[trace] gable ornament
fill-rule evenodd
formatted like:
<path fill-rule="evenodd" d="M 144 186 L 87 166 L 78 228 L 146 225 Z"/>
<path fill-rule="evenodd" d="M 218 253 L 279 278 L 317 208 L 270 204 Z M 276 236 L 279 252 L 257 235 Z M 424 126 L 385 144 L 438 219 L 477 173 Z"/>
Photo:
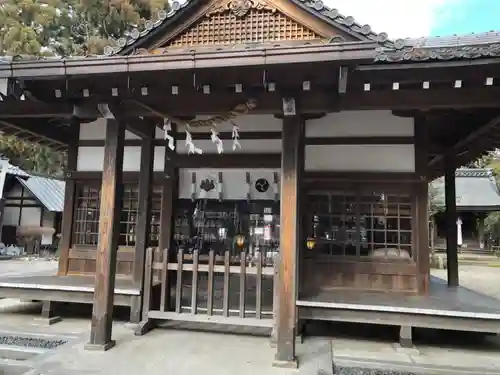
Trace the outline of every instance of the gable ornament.
<path fill-rule="evenodd" d="M 235 16 L 241 18 L 247 15 L 248 12 L 252 9 L 259 10 L 263 10 L 263 9 L 275 12 L 277 9 L 265 0 L 221 0 L 216 2 L 213 8 L 209 10 L 206 14 L 207 18 L 215 14 L 219 14 L 228 11 L 232 12 Z"/>

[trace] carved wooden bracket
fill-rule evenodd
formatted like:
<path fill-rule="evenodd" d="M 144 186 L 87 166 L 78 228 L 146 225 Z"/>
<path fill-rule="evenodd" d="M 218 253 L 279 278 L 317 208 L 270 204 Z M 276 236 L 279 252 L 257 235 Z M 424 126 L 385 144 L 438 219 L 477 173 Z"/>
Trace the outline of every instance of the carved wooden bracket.
<path fill-rule="evenodd" d="M 214 4 L 214 7 L 207 12 L 205 16 L 209 17 L 213 15 L 225 12 L 229 10 L 236 16 L 240 18 L 246 16 L 248 12 L 252 9 L 259 10 L 265 9 L 270 11 L 275 12 L 277 9 L 265 0 L 220 0 Z"/>

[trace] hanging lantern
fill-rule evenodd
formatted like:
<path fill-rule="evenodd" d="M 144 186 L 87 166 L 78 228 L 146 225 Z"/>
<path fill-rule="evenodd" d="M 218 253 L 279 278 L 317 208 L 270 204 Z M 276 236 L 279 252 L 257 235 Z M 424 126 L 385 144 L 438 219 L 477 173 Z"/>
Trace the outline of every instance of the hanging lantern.
<path fill-rule="evenodd" d="M 315 248 L 316 244 L 316 239 L 311 237 L 306 240 L 306 246 L 308 250 L 311 250 Z"/>
<path fill-rule="evenodd" d="M 235 236 L 235 242 L 238 247 L 243 247 L 245 243 L 245 237 L 243 235 L 239 234 Z"/>

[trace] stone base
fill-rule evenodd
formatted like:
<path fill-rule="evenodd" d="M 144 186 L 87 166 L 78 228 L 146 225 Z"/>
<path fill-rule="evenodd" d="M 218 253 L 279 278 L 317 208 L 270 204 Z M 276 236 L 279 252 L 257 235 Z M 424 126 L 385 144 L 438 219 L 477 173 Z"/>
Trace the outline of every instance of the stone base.
<path fill-rule="evenodd" d="M 156 323 L 153 319 L 149 319 L 147 320 L 141 321 L 140 323 L 136 324 L 136 325 L 133 331 L 135 336 L 140 336 L 144 335 L 153 329 L 156 328 Z"/>
<path fill-rule="evenodd" d="M 420 355 L 420 353 L 418 349 L 414 346 L 413 345 L 409 346 L 403 346 L 400 344 L 397 343 L 393 346 L 396 352 L 409 355 L 416 356 Z"/>
<path fill-rule="evenodd" d="M 296 359 L 289 361 L 283 361 L 274 359 L 272 366 L 278 368 L 293 369 L 297 369 L 298 367 L 298 362 Z"/>
<path fill-rule="evenodd" d="M 104 344 L 97 344 L 87 343 L 84 347 L 85 350 L 90 351 L 106 351 L 114 347 L 116 344 L 115 340 L 111 340 Z"/>
<path fill-rule="evenodd" d="M 37 324 L 49 326 L 57 323 L 63 320 L 62 319 L 62 318 L 58 316 L 56 316 L 49 318 L 45 318 L 41 317 L 35 318 L 35 321 Z"/>

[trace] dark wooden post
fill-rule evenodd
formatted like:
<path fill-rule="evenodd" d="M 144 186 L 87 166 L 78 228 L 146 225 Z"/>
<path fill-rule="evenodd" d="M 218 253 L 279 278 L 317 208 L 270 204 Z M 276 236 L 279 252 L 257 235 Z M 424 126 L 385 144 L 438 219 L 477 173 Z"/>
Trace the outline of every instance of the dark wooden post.
<path fill-rule="evenodd" d="M 274 365 L 278 367 L 297 367 L 297 362 L 295 354 L 296 297 L 297 259 L 298 250 L 301 245 L 299 237 L 300 220 L 298 212 L 299 204 L 299 184 L 304 158 L 301 148 L 304 129 L 303 119 L 297 115 L 283 117 L 282 144 L 281 191 L 281 202 L 280 251 L 279 275 L 278 280 L 278 314 L 275 318 L 277 326 L 277 352 L 275 358 Z"/>
<path fill-rule="evenodd" d="M 459 285 L 458 263 L 457 222 L 456 194 L 455 177 L 456 170 L 455 159 L 455 154 L 451 152 L 445 155 L 445 188 L 446 218 L 446 232 L 447 254 L 447 268 L 448 286 L 455 287 Z"/>
<path fill-rule="evenodd" d="M 178 170 L 175 166 L 175 152 L 167 146 L 165 148 L 164 171 L 164 178 L 162 186 L 161 210 L 160 221 L 160 231 L 159 246 L 163 256 L 167 258 L 163 260 L 164 268 L 162 277 L 162 285 L 160 306 L 160 310 L 163 311 L 170 309 L 170 294 L 172 277 L 172 273 L 169 273 L 167 265 L 169 260 L 168 258 L 172 253 L 171 242 L 173 227 L 174 201 L 176 202 L 178 185 Z M 176 126 L 173 126 L 172 134 L 175 134 Z"/>
<path fill-rule="evenodd" d="M 133 282 L 143 294 L 144 277 L 145 263 L 144 265 L 146 250 L 149 243 L 151 224 L 151 204 L 154 156 L 154 127 L 148 137 L 143 138 L 141 142 L 141 160 L 139 178 L 138 207 L 138 213 L 136 225 L 136 240 L 134 261 L 133 270 Z M 143 297 L 132 307 L 130 322 L 137 323 L 141 322 L 142 303 Z"/>
<path fill-rule="evenodd" d="M 67 275 L 69 263 L 69 253 L 72 241 L 72 236 L 74 219 L 76 192 L 76 182 L 71 177 L 71 173 L 77 169 L 78 147 L 80 128 L 79 120 L 73 119 L 70 125 L 71 138 L 69 141 L 67 155 L 67 164 L 65 174 L 65 193 L 61 233 L 61 237 L 59 245 L 59 254 L 58 275 L 64 276 Z"/>
<path fill-rule="evenodd" d="M 414 146 L 415 158 L 415 171 L 420 181 L 415 186 L 415 192 L 414 197 L 416 205 L 413 214 L 413 256 L 418 268 L 417 281 L 418 294 L 426 294 L 429 286 L 430 272 L 429 233 L 428 200 L 428 182 L 427 178 L 428 170 L 428 117 L 421 115 L 414 118 L 414 128 L 415 142 Z"/>
<path fill-rule="evenodd" d="M 114 295 L 116 272 L 116 264 L 119 235 L 119 227 L 123 188 L 122 184 L 125 123 L 114 119 L 107 119 L 106 134 L 104 153 L 104 161 L 101 190 L 99 228 L 99 237 L 96 260 L 95 286 L 90 341 L 85 347 L 89 350 L 107 350 L 116 344 L 111 338 Z"/>

